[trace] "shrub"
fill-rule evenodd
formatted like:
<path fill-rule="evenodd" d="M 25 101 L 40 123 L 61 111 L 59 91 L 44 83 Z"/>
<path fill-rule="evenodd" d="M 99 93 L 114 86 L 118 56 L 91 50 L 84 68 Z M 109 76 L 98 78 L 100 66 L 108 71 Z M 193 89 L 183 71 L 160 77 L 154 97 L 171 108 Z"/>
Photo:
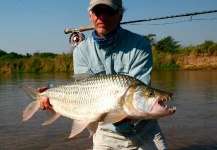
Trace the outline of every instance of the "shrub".
<path fill-rule="evenodd" d="M 174 41 L 174 39 L 170 36 L 167 37 L 159 41 L 155 44 L 157 50 L 168 53 L 176 53 L 178 52 L 178 48 L 180 48 L 180 45 L 177 43 L 179 43 L 178 41 Z"/>

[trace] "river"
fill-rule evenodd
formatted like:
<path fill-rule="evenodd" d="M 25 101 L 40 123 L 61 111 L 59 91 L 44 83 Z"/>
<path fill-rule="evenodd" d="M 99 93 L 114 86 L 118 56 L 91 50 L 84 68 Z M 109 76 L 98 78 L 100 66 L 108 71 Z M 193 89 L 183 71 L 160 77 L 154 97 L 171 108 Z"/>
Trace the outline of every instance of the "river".
<path fill-rule="evenodd" d="M 171 150 L 212 150 L 217 149 L 217 70 L 196 71 L 162 71 L 158 72 L 154 71 L 152 77 L 152 86 L 159 89 L 172 92 L 174 95 L 173 105 L 177 106 L 177 112 L 173 115 L 159 119 L 160 125 L 169 145 Z M 88 133 L 86 130 L 72 139 L 68 139 L 71 129 L 72 120 L 62 117 L 50 125 L 45 126 L 41 126 L 44 120 L 45 112 L 40 110 L 29 120 L 25 122 L 22 122 L 22 111 L 31 101 L 27 95 L 19 86 L 24 84 L 36 88 L 47 84 L 48 83 L 62 84 L 72 81 L 69 74 L 22 74 L 10 75 L 2 74 L 0 77 L 0 150 L 16 150 L 20 149 L 31 150 L 39 150 L 37 149 L 49 150 L 66 149 L 77 150 L 90 149 L 92 145 L 92 139 L 88 139 Z"/>

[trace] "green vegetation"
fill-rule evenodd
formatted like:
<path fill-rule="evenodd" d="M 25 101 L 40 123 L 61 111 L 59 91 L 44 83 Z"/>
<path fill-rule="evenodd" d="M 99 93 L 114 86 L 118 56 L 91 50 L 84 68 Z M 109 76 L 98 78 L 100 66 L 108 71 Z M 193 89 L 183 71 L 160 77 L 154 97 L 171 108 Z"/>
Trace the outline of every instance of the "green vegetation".
<path fill-rule="evenodd" d="M 203 44 L 199 45 L 196 47 L 192 47 L 192 50 L 191 51 L 195 53 L 197 55 L 202 55 L 200 54 L 204 55 L 213 56 L 217 56 L 217 43 L 215 43 L 212 41 L 205 41 Z"/>
<path fill-rule="evenodd" d="M 154 70 L 169 69 L 217 69 L 217 43 L 210 41 L 206 41 L 200 45 L 196 46 L 181 47 L 178 41 L 176 41 L 170 36 L 164 38 L 157 42 L 154 40 L 155 34 L 150 34 L 143 37 L 150 41 L 153 47 L 154 65 Z M 64 53 L 60 55 L 52 53 L 41 53 L 37 52 L 32 55 L 28 53 L 25 55 L 18 54 L 14 52 L 8 53 L 0 49 L 0 74 L 5 73 L 39 73 L 62 72 L 73 72 L 72 55 L 71 53 L 66 54 Z"/>
<path fill-rule="evenodd" d="M 0 73 L 39 73 L 58 72 L 72 72 L 73 68 L 72 63 L 72 55 L 70 54 L 64 54 L 59 55 L 51 53 L 35 53 L 32 55 L 27 54 L 26 56 L 22 55 L 19 55 L 13 52 L 11 55 L 11 53 L 7 53 L 2 50 L 0 50 L 0 54 L 4 54 L 0 56 Z"/>
<path fill-rule="evenodd" d="M 216 43 L 212 41 L 206 41 L 200 45 L 197 46 L 181 47 L 178 41 L 176 41 L 170 36 L 164 38 L 157 42 L 155 42 L 154 38 L 155 34 L 151 34 L 143 37 L 150 41 L 153 47 L 154 65 L 154 70 L 169 69 L 169 70 L 180 69 L 217 69 L 217 43 Z M 201 62 L 201 60 L 203 61 L 205 62 Z"/>
<path fill-rule="evenodd" d="M 178 44 L 179 42 L 174 40 L 171 36 L 169 36 L 159 41 L 155 44 L 156 49 L 163 52 L 168 53 L 176 53 L 178 52 L 178 48 L 180 48 L 180 45 Z"/>
<path fill-rule="evenodd" d="M 180 51 L 180 45 L 178 44 L 179 42 L 174 40 L 171 36 L 168 36 L 155 43 L 154 42 L 152 43 L 153 47 L 154 63 L 154 68 L 155 70 L 168 69 L 179 69 L 180 66 L 176 63 L 175 59 L 175 55 L 173 54 L 178 54 Z M 152 41 L 154 41 L 153 39 Z"/>

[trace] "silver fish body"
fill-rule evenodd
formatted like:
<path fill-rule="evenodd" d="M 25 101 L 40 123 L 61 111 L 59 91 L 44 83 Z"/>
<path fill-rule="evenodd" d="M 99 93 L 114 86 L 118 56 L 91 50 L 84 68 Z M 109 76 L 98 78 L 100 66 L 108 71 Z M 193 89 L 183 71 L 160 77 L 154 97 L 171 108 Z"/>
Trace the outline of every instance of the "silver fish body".
<path fill-rule="evenodd" d="M 149 87 L 140 81 L 132 77 L 124 75 L 105 75 L 101 76 L 92 76 L 80 81 L 76 81 L 66 85 L 62 85 L 56 86 L 45 91 L 41 93 L 34 92 L 34 90 L 26 86 L 21 87 L 31 95 L 36 95 L 31 97 L 36 100 L 31 103 L 24 111 L 23 116 L 24 121 L 28 120 L 39 108 L 39 103 L 41 98 L 45 96 L 49 97 L 49 102 L 53 107 L 54 111 L 50 111 L 49 119 L 42 124 L 44 125 L 49 124 L 56 120 L 60 115 L 70 118 L 74 120 L 70 137 L 72 137 L 81 132 L 86 126 L 89 130 L 91 135 L 95 133 L 98 125 L 98 122 L 102 122 L 101 126 L 102 125 L 118 122 L 125 118 L 129 118 L 134 120 L 147 119 L 158 118 L 173 114 L 175 112 L 176 108 L 171 109 L 164 105 L 164 101 L 172 99 L 172 94 L 165 92 Z"/>

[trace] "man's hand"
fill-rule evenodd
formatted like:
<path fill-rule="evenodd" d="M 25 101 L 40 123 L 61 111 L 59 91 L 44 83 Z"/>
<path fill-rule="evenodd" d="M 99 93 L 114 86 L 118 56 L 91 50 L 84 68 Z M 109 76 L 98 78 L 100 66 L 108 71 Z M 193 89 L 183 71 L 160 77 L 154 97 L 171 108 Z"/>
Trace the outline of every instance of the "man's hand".
<path fill-rule="evenodd" d="M 45 110 L 49 109 L 52 110 L 53 110 L 52 106 L 49 101 L 49 98 L 46 96 L 45 96 L 41 98 L 40 101 L 40 109 Z M 39 87 L 38 90 L 38 92 L 42 92 L 48 89 L 48 87 Z"/>

